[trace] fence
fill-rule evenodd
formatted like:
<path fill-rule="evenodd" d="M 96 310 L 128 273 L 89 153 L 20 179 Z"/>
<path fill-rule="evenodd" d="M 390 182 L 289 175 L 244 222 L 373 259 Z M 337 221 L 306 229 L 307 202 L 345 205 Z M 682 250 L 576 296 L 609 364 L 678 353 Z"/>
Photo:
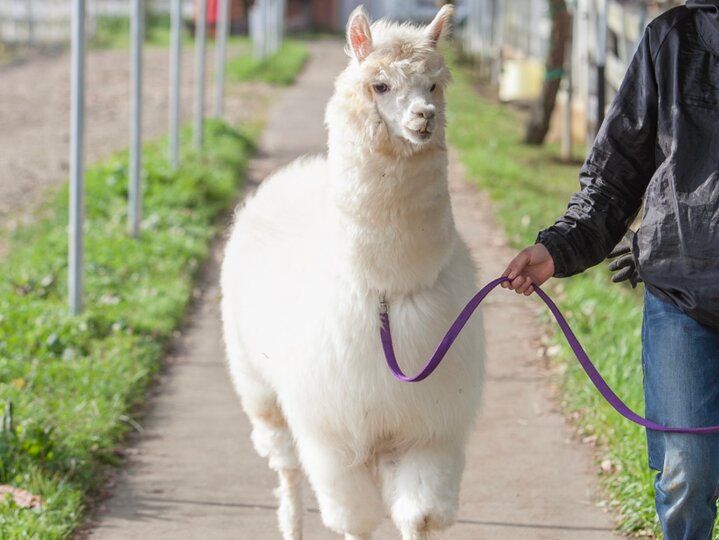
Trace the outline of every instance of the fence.
<path fill-rule="evenodd" d="M 0 5 L 0 42 L 11 43 L 34 43 L 38 42 L 47 43 L 65 42 L 70 40 L 72 7 L 71 3 L 66 0 L 4 0 Z"/>
<path fill-rule="evenodd" d="M 71 35 L 72 39 L 71 62 L 70 203 L 68 269 L 70 311 L 76 314 L 82 310 L 83 276 L 84 168 L 85 94 L 86 18 L 86 0 L 71 0 Z M 135 237 L 139 236 L 142 210 L 142 67 L 142 49 L 145 0 L 130 0 L 131 14 L 131 115 L 128 226 L 129 234 Z M 178 142 L 179 141 L 181 44 L 183 0 L 170 0 L 171 24 L 169 133 L 168 160 L 173 167 L 179 166 Z M 196 60 L 195 85 L 195 109 L 193 129 L 194 143 L 199 151 L 203 147 L 205 75 L 206 0 L 199 0 L 195 39 Z M 229 1 L 221 0 L 218 3 L 214 114 L 219 117 L 223 110 L 225 57 L 229 23 Z M 274 40 L 281 39 L 281 33 L 275 29 Z M 258 27 L 260 33 L 266 27 Z"/>
<path fill-rule="evenodd" d="M 250 9 L 248 13 L 249 30 L 253 45 L 253 49 L 257 58 L 266 58 L 277 52 L 282 42 L 283 38 L 284 15 L 286 10 L 286 0 L 257 0 Z"/>
<path fill-rule="evenodd" d="M 72 24 L 73 4 L 71 0 L 1 0 L 0 5 L 0 42 L 11 44 L 60 44 L 70 41 Z M 85 0 L 85 17 L 87 33 L 93 35 L 97 18 L 102 17 L 127 17 L 129 13 L 129 0 Z M 147 7 L 152 13 L 169 14 L 174 0 L 145 0 L 143 7 Z M 192 0 L 183 0 L 183 13 L 192 14 Z"/>
<path fill-rule="evenodd" d="M 674 1 L 655 2 L 623 0 L 567 0 L 567 5 L 573 16 L 572 41 L 565 72 L 571 73 L 571 89 L 566 82 L 559 98 L 566 101 L 569 94 L 574 98 L 570 107 L 575 117 L 573 123 L 574 138 L 592 137 L 597 125 L 601 122 L 604 106 L 617 90 L 646 25 L 654 16 L 680 2 Z M 500 87 L 500 95 L 534 97 L 540 86 L 551 23 L 546 0 L 515 0 L 508 2 L 497 0 L 467 0 L 467 17 L 462 26 L 461 37 L 464 51 L 476 59 L 480 75 Z M 516 92 L 501 87 L 503 80 L 502 75 L 511 75 L 515 69 L 529 76 L 509 78 L 508 84 L 519 84 L 524 92 L 530 86 L 534 93 Z"/>

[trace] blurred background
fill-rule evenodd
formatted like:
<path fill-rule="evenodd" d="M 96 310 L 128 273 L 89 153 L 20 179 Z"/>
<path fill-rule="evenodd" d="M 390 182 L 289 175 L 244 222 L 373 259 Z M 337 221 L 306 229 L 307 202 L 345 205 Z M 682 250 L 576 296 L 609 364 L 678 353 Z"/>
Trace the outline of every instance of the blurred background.
<path fill-rule="evenodd" d="M 102 466 L 121 463 L 126 432 L 141 429 L 134 419 L 137 406 L 160 371 L 168 344 L 182 327 L 188 305 L 199 295 L 194 282 L 245 181 L 262 177 L 287 155 L 271 150 L 263 134 L 270 132 L 285 145 L 306 138 L 304 119 L 320 122 L 323 100 L 313 112 L 306 104 L 331 92 L 332 81 L 347 60 L 341 49 L 348 14 L 362 2 L 371 17 L 428 22 L 446 0 L 229 0 L 227 54 L 218 18 L 221 0 L 180 0 L 181 30 L 171 33 L 171 10 L 178 0 L 87 0 L 84 99 L 84 151 L 78 159 L 86 170 L 87 213 L 68 227 L 68 179 L 71 175 L 71 42 L 73 0 L 0 0 L 0 272 L 0 504 L 0 538 L 66 538 L 84 519 L 84 506 L 102 481 Z M 537 231 L 554 222 L 577 187 L 578 169 L 648 23 L 658 14 L 684 2 L 624 0 L 457 0 L 453 40 L 443 46 L 455 80 L 448 91 L 448 139 L 470 182 L 486 193 L 508 244 L 516 248 L 533 242 Z M 549 376 L 560 392 L 559 402 L 581 444 L 591 445 L 605 493 L 598 505 L 618 514 L 618 531 L 649 537 L 657 535 L 651 479 L 646 464 L 644 431 L 624 421 L 602 402 L 545 318 L 538 317 L 543 333 L 535 357 L 552 369 Z M 586 274 L 556 283 L 551 291 L 609 383 L 637 411 L 643 406 L 640 357 L 641 291 L 609 284 L 608 270 L 602 265 Z M 84 311 L 77 315 L 68 310 L 68 231 L 85 233 Z M 128 235 L 130 181 L 142 181 L 145 199 L 137 222 L 142 234 Z M 139 4 L 143 30 L 131 41 L 130 6 Z M 182 146 L 180 163 L 171 158 L 173 124 Z M 208 39 L 197 31 L 204 12 Z M 293 101 L 291 90 L 302 87 L 307 94 Z M 13 504 L 3 504 L 3 490 L 15 496 Z M 140 153 L 142 165 L 135 168 L 131 157 Z M 128 136 L 141 134 L 147 145 Z"/>
<path fill-rule="evenodd" d="M 546 66 L 556 82 L 556 100 L 563 106 L 558 115 L 570 116 L 570 122 L 562 123 L 559 116 L 551 124 L 550 138 L 560 139 L 562 126 L 569 131 L 574 141 L 590 141 L 601 121 L 603 109 L 617 90 L 630 59 L 646 24 L 659 13 L 682 2 L 675 0 L 653 1 L 637 0 L 456 0 L 456 30 L 464 55 L 474 63 L 480 79 L 496 88 L 501 101 L 531 102 L 541 96 Z M 53 50 L 66 46 L 70 39 L 71 7 L 67 0 L 0 0 L 0 58 L 28 49 Z M 291 33 L 318 32 L 342 32 L 349 13 L 359 4 L 363 4 L 373 19 L 387 17 L 398 20 L 429 21 L 442 1 L 433 0 L 286 0 L 284 7 L 284 28 Z M 128 17 L 128 0 L 88 0 L 87 5 L 87 24 L 89 37 L 100 35 L 105 28 L 121 25 Z M 249 32 L 248 15 L 255 0 L 230 0 L 232 34 L 240 34 Z M 169 18 L 170 0 L 147 0 L 144 4 L 149 27 Z M 182 3 L 186 27 L 192 31 L 197 16 L 195 2 L 187 0 Z M 216 24 L 217 0 L 208 0 L 207 5 L 207 21 L 212 34 Z M 544 139 L 542 133 L 527 138 L 538 142 Z"/>

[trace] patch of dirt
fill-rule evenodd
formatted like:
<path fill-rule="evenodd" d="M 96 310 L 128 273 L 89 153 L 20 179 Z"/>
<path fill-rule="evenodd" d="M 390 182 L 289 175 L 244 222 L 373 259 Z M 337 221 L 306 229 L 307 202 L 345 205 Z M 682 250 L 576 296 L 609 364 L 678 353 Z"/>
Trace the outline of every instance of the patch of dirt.
<path fill-rule="evenodd" d="M 0 67 L 2 82 L 0 89 L 0 221 L 0 238 L 18 226 L 36 219 L 34 213 L 45 192 L 65 182 L 69 174 L 70 58 L 67 54 L 34 55 Z M 130 59 L 128 50 L 90 51 L 86 63 L 86 132 L 85 147 L 86 163 L 91 164 L 129 146 L 130 113 Z M 166 49 L 149 48 L 144 51 L 143 114 L 143 137 L 146 141 L 158 138 L 168 131 L 169 54 Z M 236 123 L 255 119 L 261 104 L 277 92 L 266 85 L 244 85 L 228 83 L 226 89 L 225 118 Z M 187 46 L 183 51 L 181 96 L 183 123 L 191 120 L 194 95 L 194 51 Z M 207 59 L 206 114 L 211 115 L 214 94 L 213 64 L 214 58 L 213 49 L 208 46 Z M 0 240 L 0 253 L 4 249 Z"/>

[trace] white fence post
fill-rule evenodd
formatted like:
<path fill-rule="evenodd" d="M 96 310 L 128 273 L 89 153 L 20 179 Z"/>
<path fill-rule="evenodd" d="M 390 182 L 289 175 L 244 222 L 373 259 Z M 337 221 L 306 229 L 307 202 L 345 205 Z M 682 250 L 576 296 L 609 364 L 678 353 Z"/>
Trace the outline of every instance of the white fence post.
<path fill-rule="evenodd" d="M 249 19 L 249 24 L 250 34 L 252 39 L 254 56 L 259 59 L 265 58 L 266 54 L 266 39 L 267 37 L 265 29 L 265 4 L 264 0 L 259 0 L 250 8 Z"/>
<path fill-rule="evenodd" d="M 84 163 L 85 63 L 85 0 L 73 0 L 72 9 L 71 99 L 70 162 L 69 216 L 68 285 L 70 312 L 75 315 L 81 312 L 83 305 L 83 261 L 84 257 L 83 234 L 84 212 Z"/>
<path fill-rule="evenodd" d="M 215 88 L 214 117 L 219 119 L 223 116 L 225 73 L 226 47 L 228 35 L 229 17 L 230 4 L 228 0 L 219 0 L 218 5 L 218 11 L 216 19 L 216 37 Z"/>
<path fill-rule="evenodd" d="M 128 217 L 129 221 L 129 231 L 132 237 L 138 238 L 140 231 L 140 224 L 142 212 L 142 188 L 141 184 L 142 164 L 142 58 L 143 22 L 144 15 L 143 0 L 132 0 L 131 25 L 131 123 L 130 146 L 129 203 Z"/>
<path fill-rule="evenodd" d="M 171 13 L 171 44 L 170 67 L 170 89 L 169 112 L 169 161 L 171 168 L 176 169 L 179 165 L 179 142 L 180 120 L 180 94 L 181 72 L 181 58 L 182 36 L 181 22 L 182 16 L 182 0 L 172 0 Z"/>
<path fill-rule="evenodd" d="M 276 53 L 281 46 L 283 39 L 283 34 L 285 3 L 285 0 L 257 0 L 250 10 L 248 17 L 250 32 L 253 44 L 254 54 L 259 59 L 263 59 Z"/>
<path fill-rule="evenodd" d="M 196 66 L 195 81 L 194 140 L 194 145 L 197 150 L 201 150 L 204 142 L 204 112 L 205 90 L 205 64 L 207 0 L 198 0 L 197 4 L 199 11 L 196 18 L 195 37 L 195 62 Z"/>

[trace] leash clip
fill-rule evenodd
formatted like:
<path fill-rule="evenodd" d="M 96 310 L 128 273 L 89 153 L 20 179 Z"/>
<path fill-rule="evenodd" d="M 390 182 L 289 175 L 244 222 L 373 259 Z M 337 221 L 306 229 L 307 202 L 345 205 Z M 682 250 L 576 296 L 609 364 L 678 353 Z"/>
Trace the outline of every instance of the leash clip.
<path fill-rule="evenodd" d="M 386 301 L 385 295 L 386 294 L 382 293 L 379 298 L 379 302 L 380 314 L 385 316 L 388 312 L 388 305 Z"/>

